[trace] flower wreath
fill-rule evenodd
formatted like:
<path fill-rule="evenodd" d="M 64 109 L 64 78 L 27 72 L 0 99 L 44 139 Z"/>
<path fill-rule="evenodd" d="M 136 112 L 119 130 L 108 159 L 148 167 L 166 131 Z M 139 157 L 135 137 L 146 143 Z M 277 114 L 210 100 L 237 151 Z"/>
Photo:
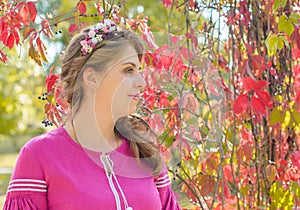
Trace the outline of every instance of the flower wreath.
<path fill-rule="evenodd" d="M 89 32 L 87 33 L 82 41 L 80 41 L 82 55 L 86 55 L 90 53 L 91 53 L 94 47 L 105 38 L 106 34 L 110 32 L 117 31 L 117 28 L 115 24 L 111 21 L 107 19 L 104 19 L 94 27 L 90 28 Z"/>

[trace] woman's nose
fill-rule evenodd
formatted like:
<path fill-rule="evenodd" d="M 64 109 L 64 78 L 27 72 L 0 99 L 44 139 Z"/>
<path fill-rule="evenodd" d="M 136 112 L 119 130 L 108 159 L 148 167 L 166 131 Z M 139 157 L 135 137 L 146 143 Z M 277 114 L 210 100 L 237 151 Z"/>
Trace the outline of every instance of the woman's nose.
<path fill-rule="evenodd" d="M 142 76 L 140 72 L 137 72 L 136 77 L 135 83 L 135 87 L 140 90 L 143 90 L 141 89 L 145 88 L 146 84 L 146 82 L 144 78 Z"/>

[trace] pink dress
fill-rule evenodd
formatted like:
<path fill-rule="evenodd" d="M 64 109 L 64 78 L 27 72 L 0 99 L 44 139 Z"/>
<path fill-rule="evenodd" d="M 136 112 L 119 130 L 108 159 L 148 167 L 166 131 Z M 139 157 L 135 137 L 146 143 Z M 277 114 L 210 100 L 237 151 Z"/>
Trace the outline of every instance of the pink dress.
<path fill-rule="evenodd" d="M 171 210 L 175 210 L 180 209 L 170 185 L 170 180 L 167 172 L 165 168 L 157 179 L 152 176 L 148 166 L 142 162 L 138 163 L 134 158 L 129 146 L 128 140 L 124 139 L 121 145 L 113 151 L 105 154 L 85 149 L 78 144 L 74 142 L 63 127 L 58 127 L 57 129 L 32 139 L 22 148 L 7 191 L 6 201 L 4 205 L 4 210 L 44 210 L 48 209 L 55 210 L 84 210 L 82 209 L 105 210 L 158 210 L 162 209 Z"/>

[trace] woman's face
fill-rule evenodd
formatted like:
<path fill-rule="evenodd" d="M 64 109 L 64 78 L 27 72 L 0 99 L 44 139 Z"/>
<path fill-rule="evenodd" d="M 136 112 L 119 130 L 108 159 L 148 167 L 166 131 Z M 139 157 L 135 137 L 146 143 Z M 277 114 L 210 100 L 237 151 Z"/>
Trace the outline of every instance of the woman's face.
<path fill-rule="evenodd" d="M 135 112 L 136 108 L 136 102 L 138 93 L 139 94 L 140 90 L 144 88 L 146 84 L 139 72 L 140 64 L 137 54 L 136 50 L 131 46 L 126 46 L 120 53 L 119 59 L 114 61 L 114 62 L 111 66 L 105 73 L 100 75 L 98 90 L 96 94 L 95 103 L 95 112 L 97 121 L 103 120 L 103 117 L 107 117 L 107 114 L 110 114 L 113 120 L 115 121 L 119 118 Z"/>

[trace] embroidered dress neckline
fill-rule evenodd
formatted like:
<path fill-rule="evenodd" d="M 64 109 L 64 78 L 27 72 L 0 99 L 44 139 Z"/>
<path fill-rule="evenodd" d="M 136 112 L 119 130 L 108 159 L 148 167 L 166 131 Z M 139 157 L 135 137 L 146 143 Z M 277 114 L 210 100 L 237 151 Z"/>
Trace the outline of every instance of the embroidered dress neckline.
<path fill-rule="evenodd" d="M 59 126 L 59 130 L 60 129 L 63 136 L 65 136 L 67 141 L 77 148 L 83 150 L 88 153 L 92 155 L 94 154 L 95 155 L 109 154 L 117 152 L 119 152 L 123 149 L 126 144 L 126 140 L 123 136 L 122 141 L 122 143 L 116 148 L 109 152 L 106 152 L 104 153 L 100 151 L 97 151 L 86 148 L 75 142 L 70 136 L 66 130 L 63 126 Z"/>

